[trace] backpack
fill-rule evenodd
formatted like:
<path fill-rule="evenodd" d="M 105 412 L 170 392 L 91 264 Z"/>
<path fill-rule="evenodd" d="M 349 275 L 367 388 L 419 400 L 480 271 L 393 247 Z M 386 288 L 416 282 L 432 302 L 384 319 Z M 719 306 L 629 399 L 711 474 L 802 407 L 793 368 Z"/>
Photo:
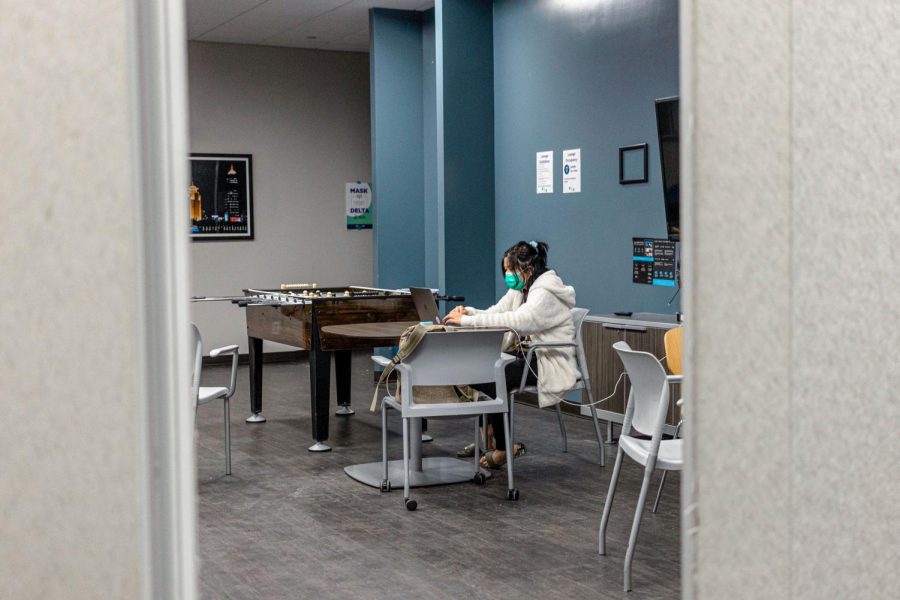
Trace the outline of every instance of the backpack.
<path fill-rule="evenodd" d="M 398 352 L 392 359 L 390 364 L 383 370 L 375 389 L 369 411 L 373 412 L 377 409 L 379 388 L 384 381 L 386 391 L 390 394 L 387 382 L 390 374 L 396 365 L 400 363 L 412 354 L 427 333 L 431 332 L 448 331 L 445 325 L 417 324 L 407 328 L 400 337 Z M 421 404 L 452 403 L 477 400 L 481 393 L 466 386 L 443 385 L 439 386 L 413 386 L 415 402 Z M 398 380 L 395 394 L 391 394 L 400 402 L 401 398 L 401 388 Z"/>

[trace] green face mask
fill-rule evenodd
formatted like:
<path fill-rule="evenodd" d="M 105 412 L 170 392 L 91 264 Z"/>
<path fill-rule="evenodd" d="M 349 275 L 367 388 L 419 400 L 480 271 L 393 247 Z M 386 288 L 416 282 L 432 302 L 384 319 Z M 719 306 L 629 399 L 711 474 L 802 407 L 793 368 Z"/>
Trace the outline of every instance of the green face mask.
<path fill-rule="evenodd" d="M 518 273 L 507 273 L 504 278 L 506 286 L 511 289 L 519 291 L 522 290 L 525 284 L 524 280 L 520 277 Z"/>

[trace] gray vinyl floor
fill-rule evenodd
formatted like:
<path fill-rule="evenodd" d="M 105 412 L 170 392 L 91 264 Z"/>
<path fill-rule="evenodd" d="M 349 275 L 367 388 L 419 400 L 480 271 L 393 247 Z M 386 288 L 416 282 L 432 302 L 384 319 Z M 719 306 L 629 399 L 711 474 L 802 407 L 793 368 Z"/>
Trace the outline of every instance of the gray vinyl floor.
<path fill-rule="evenodd" d="M 343 466 L 380 460 L 380 419 L 368 409 L 374 387 L 368 356 L 361 353 L 353 357 L 353 400 L 357 415 L 331 418 L 330 453 L 312 453 L 306 362 L 266 364 L 264 380 L 264 424 L 252 425 L 243 422 L 249 411 L 248 371 L 241 367 L 231 409 L 233 476 L 225 477 L 221 405 L 201 405 L 197 421 L 199 552 L 200 591 L 205 599 L 294 598 L 601 598 L 678 598 L 680 585 L 679 474 L 670 475 L 658 515 L 645 510 L 633 566 L 633 593 L 622 592 L 623 561 L 642 476 L 641 467 L 625 459 L 610 524 L 608 557 L 597 555 L 598 526 L 617 447 L 608 445 L 608 467 L 600 468 L 590 420 L 566 415 L 570 451 L 562 454 L 555 413 L 517 404 L 517 437 L 527 444 L 528 454 L 516 462 L 516 486 L 522 495 L 518 503 L 505 500 L 505 470 L 481 486 L 469 483 L 412 490 L 419 510 L 409 513 L 403 505 L 402 490 L 383 494 L 344 475 Z M 451 456 L 472 437 L 471 420 L 429 420 L 434 442 L 424 445 L 424 456 Z M 225 385 L 229 371 L 223 367 L 205 367 L 203 385 Z M 393 457 L 402 457 L 399 416 L 392 415 L 389 442 Z"/>

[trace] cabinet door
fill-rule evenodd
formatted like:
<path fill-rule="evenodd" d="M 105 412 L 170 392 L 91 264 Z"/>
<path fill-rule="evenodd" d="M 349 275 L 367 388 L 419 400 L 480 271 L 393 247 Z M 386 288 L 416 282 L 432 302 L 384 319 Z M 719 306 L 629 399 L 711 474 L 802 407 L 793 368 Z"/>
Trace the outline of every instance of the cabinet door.
<path fill-rule="evenodd" d="M 622 377 L 625 368 L 612 346 L 619 341 L 624 341 L 634 350 L 648 352 L 661 359 L 664 357 L 664 339 L 665 329 L 657 328 L 623 328 L 613 325 L 594 322 L 586 322 L 583 327 L 583 338 L 593 394 L 595 401 L 610 397 L 597 405 L 598 409 L 612 412 L 624 415 L 630 386 L 627 376 Z M 680 396 L 680 386 L 676 386 L 672 391 L 672 400 L 667 420 L 671 425 L 677 422 L 674 400 Z M 588 402 L 585 397 L 582 402 Z"/>

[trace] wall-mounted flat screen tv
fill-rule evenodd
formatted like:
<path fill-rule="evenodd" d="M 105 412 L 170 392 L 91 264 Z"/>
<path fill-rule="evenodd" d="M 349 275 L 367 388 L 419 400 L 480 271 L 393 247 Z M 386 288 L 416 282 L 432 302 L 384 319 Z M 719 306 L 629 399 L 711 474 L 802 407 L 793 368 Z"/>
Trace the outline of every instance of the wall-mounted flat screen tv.
<path fill-rule="evenodd" d="M 662 176 L 664 201 L 668 236 L 669 240 L 680 240 L 679 169 L 679 97 L 673 97 L 656 100 L 656 114 Z"/>

